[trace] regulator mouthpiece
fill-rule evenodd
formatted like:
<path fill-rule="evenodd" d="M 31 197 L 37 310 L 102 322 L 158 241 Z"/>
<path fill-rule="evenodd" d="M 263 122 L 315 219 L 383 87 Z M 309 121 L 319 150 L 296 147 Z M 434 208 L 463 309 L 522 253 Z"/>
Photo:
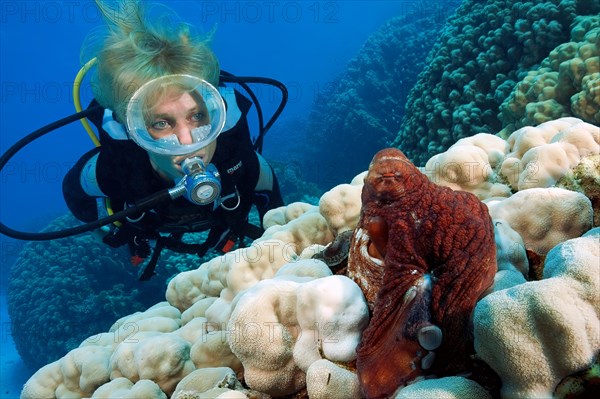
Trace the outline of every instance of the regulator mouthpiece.
<path fill-rule="evenodd" d="M 206 205 L 214 202 L 220 195 L 221 191 L 220 176 L 215 166 L 211 163 L 206 168 L 201 158 L 197 157 L 192 157 L 183 161 L 181 165 L 185 176 L 182 181 L 185 188 L 185 196 L 189 201 L 198 205 Z"/>

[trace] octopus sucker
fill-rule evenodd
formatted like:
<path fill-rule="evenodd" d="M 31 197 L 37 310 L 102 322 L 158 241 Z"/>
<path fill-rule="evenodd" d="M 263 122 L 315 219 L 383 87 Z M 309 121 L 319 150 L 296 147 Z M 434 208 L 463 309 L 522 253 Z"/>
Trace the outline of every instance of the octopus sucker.
<path fill-rule="evenodd" d="M 427 370 L 431 368 L 435 359 L 435 353 L 433 352 L 429 352 L 427 355 L 422 358 L 421 363 L 421 367 L 423 370 Z"/>
<path fill-rule="evenodd" d="M 390 397 L 398 388 L 416 379 L 434 375 L 440 376 L 464 372 L 470 360 L 472 346 L 469 320 L 477 299 L 492 284 L 496 269 L 496 253 L 492 223 L 486 206 L 472 194 L 435 185 L 397 149 L 389 148 L 378 152 L 371 162 L 362 191 L 362 205 L 360 219 L 351 241 L 347 273 L 361 288 L 367 300 L 372 317 L 357 349 L 357 371 L 363 394 L 368 398 Z"/>
<path fill-rule="evenodd" d="M 431 351 L 437 349 L 441 345 L 442 341 L 442 332 L 440 328 L 434 325 L 430 325 L 424 327 L 419 330 L 418 337 L 419 344 L 425 349 Z"/>

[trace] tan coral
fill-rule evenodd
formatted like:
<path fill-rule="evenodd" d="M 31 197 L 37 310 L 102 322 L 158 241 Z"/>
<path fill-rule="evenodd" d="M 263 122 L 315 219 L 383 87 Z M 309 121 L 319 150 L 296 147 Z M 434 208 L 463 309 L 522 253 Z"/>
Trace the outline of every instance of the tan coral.
<path fill-rule="evenodd" d="M 109 334 L 113 335 L 113 344 L 116 345 L 122 342 L 136 334 L 143 332 L 159 332 L 166 333 L 175 331 L 181 326 L 181 312 L 176 308 L 171 306 L 166 302 L 161 302 L 142 312 L 137 312 L 131 315 L 126 316 L 116 321 L 109 330 Z M 91 344 L 96 344 L 92 340 Z"/>
<path fill-rule="evenodd" d="M 594 214 L 594 227 L 600 226 L 600 155 L 593 155 L 582 159 L 578 166 L 574 169 L 572 175 L 563 177 L 557 182 L 557 186 L 571 190 L 580 192 L 587 196 L 591 201 Z"/>
<path fill-rule="evenodd" d="M 222 388 L 233 389 L 241 385 L 237 379 L 236 374 L 231 368 L 225 367 L 216 367 L 210 368 L 197 369 L 188 375 L 179 382 L 171 399 L 183 399 L 186 391 L 190 391 L 198 394 L 206 392 L 213 388 Z"/>
<path fill-rule="evenodd" d="M 299 202 L 295 202 L 285 206 L 279 207 L 268 211 L 263 218 L 263 226 L 266 230 L 270 227 L 280 225 L 284 225 L 292 220 L 296 219 L 308 211 L 314 208 L 314 206 L 307 203 Z"/>
<path fill-rule="evenodd" d="M 264 280 L 237 297 L 234 302 L 234 309 L 227 328 L 227 340 L 233 352 L 243 362 L 245 382 L 253 389 L 275 396 L 289 395 L 305 387 L 305 373 L 312 363 L 324 357 L 334 361 L 349 362 L 355 359 L 357 345 L 368 320 L 368 309 L 359 287 L 345 276 L 331 276 L 315 279 L 290 275 L 283 275 L 270 280 Z"/>
<path fill-rule="evenodd" d="M 171 395 L 180 380 L 195 369 L 194 364 L 190 358 L 190 343 L 176 334 L 170 333 L 140 333 L 131 338 L 120 343 L 115 350 L 111 358 L 111 379 L 124 377 L 132 381 L 137 381 L 141 379 L 148 379 L 154 381 L 166 394 Z"/>
<path fill-rule="evenodd" d="M 134 383 L 125 378 L 121 377 L 115 379 L 96 390 L 90 399 L 103 399 L 126 398 L 162 399 L 167 399 L 166 395 L 157 384 L 149 380 L 141 380 Z"/>
<path fill-rule="evenodd" d="M 534 250 L 537 254 L 544 255 L 553 247 L 559 243 L 569 239 L 580 236 L 592 227 L 593 212 L 590 200 L 583 194 L 559 188 L 534 188 L 521 191 L 506 199 L 492 199 L 485 201 L 493 220 L 503 219 L 522 237 L 527 249 Z"/>
<path fill-rule="evenodd" d="M 582 122 L 579 118 L 559 118 L 550 123 L 545 123 L 538 126 L 526 126 L 515 131 L 510 134 L 506 141 L 510 149 L 507 158 L 522 158 L 527 151 L 533 148 L 550 143 L 553 137 L 562 130 L 569 127 Z"/>
<path fill-rule="evenodd" d="M 362 397 L 358 378 L 355 372 L 340 366 L 326 359 L 321 359 L 311 364 L 312 365 L 308 368 L 306 377 L 308 394 L 310 399 L 359 399 Z"/>
<path fill-rule="evenodd" d="M 219 326 L 217 330 L 208 331 L 192 345 L 190 352 L 190 356 L 196 368 L 228 367 L 238 372 L 243 369 L 240 361 L 232 352 L 227 342 L 228 336 L 231 332 L 226 329 Z M 208 328 L 213 324 L 207 324 Z"/>
<path fill-rule="evenodd" d="M 206 315 L 206 311 L 214 302 L 218 298 L 212 297 L 208 297 L 194 303 L 193 305 L 183 312 L 181 316 L 181 322 L 183 327 L 188 323 L 194 319 L 199 317 L 203 317 Z"/>
<path fill-rule="evenodd" d="M 273 235 L 290 239 L 291 243 L 264 236 L 248 247 L 235 250 L 219 257 L 214 258 L 202 264 L 198 269 L 184 272 L 177 275 L 169 283 L 166 294 L 167 300 L 171 305 L 182 311 L 189 309 L 193 304 L 208 297 L 217 297 L 222 296 L 224 290 L 229 290 L 228 296 L 232 299 L 235 294 L 260 280 L 273 276 L 279 267 L 297 257 L 295 250 L 296 245 L 305 245 L 310 238 L 306 237 L 306 231 L 301 229 L 303 224 L 295 223 L 297 229 L 285 230 L 288 225 L 271 227 L 269 231 L 282 233 Z M 303 242 L 299 243 L 292 240 L 297 237 Z M 319 228 L 308 225 L 307 229 L 318 229 Z M 287 236 L 286 231 L 293 237 Z M 312 214 L 319 214 L 313 210 Z M 212 306 L 216 306 L 213 302 Z"/>
<path fill-rule="evenodd" d="M 552 249 L 547 257 L 542 280 L 522 284 L 489 294 L 476 305 L 473 318 L 476 350 L 478 355 L 497 372 L 502 381 L 502 398 L 551 398 L 557 384 L 565 377 L 590 365 L 600 346 L 600 304 L 598 295 L 600 278 L 599 270 L 600 250 L 598 243 L 600 232 L 596 229 L 583 237 L 569 240 Z"/>
<path fill-rule="evenodd" d="M 600 128 L 576 118 L 563 118 L 547 122 L 535 127 L 524 127 L 512 133 L 507 140 L 511 150 L 500 165 L 500 173 L 508 182 L 514 190 L 522 190 L 535 187 L 550 187 L 563 177 L 572 175 L 572 170 L 580 163 L 582 158 L 600 153 Z"/>
<path fill-rule="evenodd" d="M 98 386 L 110 381 L 110 361 L 111 351 L 108 347 L 92 346 L 76 348 L 59 360 L 41 368 L 29 379 L 23 387 L 21 394 L 21 399 L 31 399 L 65 397 L 81 397 L 91 395 Z"/>
<path fill-rule="evenodd" d="M 510 227 L 509 223 L 501 219 L 493 219 L 494 227 L 494 234 L 497 252 L 497 262 L 498 270 L 509 270 L 514 271 L 525 277 L 529 274 L 529 266 L 524 243 L 522 238 L 515 230 Z"/>
<path fill-rule="evenodd" d="M 365 177 L 362 174 L 354 178 L 353 183 L 339 185 L 322 195 L 319 204 L 319 211 L 325 218 L 331 230 L 336 236 L 345 231 L 354 229 L 357 225 L 360 214 L 361 198 L 360 200 L 363 182 L 359 176 Z"/>
<path fill-rule="evenodd" d="M 484 133 L 480 133 L 474 136 L 462 139 L 450 147 L 446 152 L 435 155 L 429 159 L 422 171 L 432 181 L 437 184 L 459 190 L 471 192 L 481 199 L 498 196 L 507 197 L 511 194 L 510 188 L 502 182 L 496 171 L 497 167 L 508 151 L 509 147 L 505 141 L 497 136 Z"/>
<path fill-rule="evenodd" d="M 262 237 L 254 243 L 258 243 L 264 240 L 279 240 L 289 245 L 293 252 L 299 254 L 306 248 L 314 244 L 327 244 L 333 240 L 334 236 L 327 223 L 324 217 L 319 213 L 316 207 L 300 216 L 281 226 L 272 226 L 265 231 Z"/>
<path fill-rule="evenodd" d="M 210 268 L 220 269 L 221 266 L 218 261 L 209 261 L 202 265 L 197 269 L 183 272 L 177 275 L 169 282 L 166 292 L 166 298 L 169 303 L 181 311 L 187 310 L 195 303 L 207 297 L 206 292 L 213 294 L 212 296 L 218 296 L 220 292 L 224 287 L 219 279 L 208 277 L 212 274 Z"/>

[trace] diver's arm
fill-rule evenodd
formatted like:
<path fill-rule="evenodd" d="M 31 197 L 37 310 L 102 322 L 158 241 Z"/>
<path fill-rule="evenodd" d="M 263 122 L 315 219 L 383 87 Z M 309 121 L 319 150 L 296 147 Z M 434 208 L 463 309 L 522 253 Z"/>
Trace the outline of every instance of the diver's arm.
<path fill-rule="evenodd" d="M 67 206 L 76 218 L 84 222 L 90 222 L 98 219 L 97 203 L 96 198 L 108 196 L 100 189 L 96 173 L 99 154 L 105 150 L 105 145 L 102 147 L 97 147 L 84 154 L 78 161 L 69 171 L 63 180 L 63 193 Z M 100 140 L 103 144 L 113 140 L 109 133 L 105 132 L 103 128 L 103 122 L 107 117 L 107 111 L 103 108 L 97 108 L 99 109 L 88 116 L 88 120 L 94 124 L 97 130 Z M 95 108 L 99 106 L 98 102 L 94 98 L 87 108 Z M 112 115 L 112 112 L 108 111 L 108 115 Z"/>
<path fill-rule="evenodd" d="M 98 219 L 98 214 L 96 198 L 104 196 L 97 183 L 96 177 L 96 163 L 100 148 L 96 147 L 82 156 L 79 160 L 69 171 L 63 180 L 63 193 L 67 206 L 76 218 L 84 222 L 90 222 Z"/>

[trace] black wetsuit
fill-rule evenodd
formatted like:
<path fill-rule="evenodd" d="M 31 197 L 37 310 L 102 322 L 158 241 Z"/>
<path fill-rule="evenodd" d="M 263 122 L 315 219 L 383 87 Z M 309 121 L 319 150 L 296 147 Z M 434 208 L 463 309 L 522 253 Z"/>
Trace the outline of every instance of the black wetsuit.
<path fill-rule="evenodd" d="M 241 116 L 235 125 L 218 136 L 216 150 L 211 162 L 219 171 L 221 183 L 221 198 L 225 198 L 223 205 L 214 209 L 213 204 L 201 206 L 196 205 L 181 197 L 161 205 L 144 217 L 144 228 L 150 231 L 172 232 L 201 231 L 211 229 L 223 232 L 228 229 L 240 237 L 247 235 L 247 220 L 252 204 L 256 204 L 261 220 L 267 210 L 284 205 L 274 173 L 271 190 L 255 191 L 261 168 L 259 157 L 254 150 L 249 131 L 246 115 L 253 103 L 236 91 L 235 97 Z M 81 186 L 80 177 L 87 162 L 98 153 L 95 170 L 97 187 L 110 199 L 115 210 L 119 210 L 163 189 L 173 187 L 175 183 L 164 181 L 153 168 L 146 151 L 130 140 L 118 140 L 113 138 L 102 128 L 104 109 L 100 109 L 89 118 L 99 130 L 101 146 L 95 148 L 82 156 L 75 166 L 67 174 L 63 182 L 63 193 L 68 207 L 77 218 L 85 222 L 95 221 L 98 217 L 96 197 L 89 196 Z M 91 106 L 98 105 L 94 101 Z"/>

